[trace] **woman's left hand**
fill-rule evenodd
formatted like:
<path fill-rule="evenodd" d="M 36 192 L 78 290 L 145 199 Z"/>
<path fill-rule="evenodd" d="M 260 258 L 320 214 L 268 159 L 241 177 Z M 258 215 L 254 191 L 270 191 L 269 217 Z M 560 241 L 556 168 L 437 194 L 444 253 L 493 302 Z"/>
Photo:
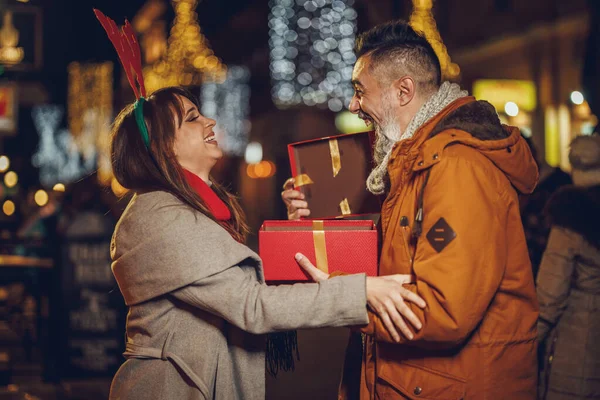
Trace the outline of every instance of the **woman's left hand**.
<path fill-rule="evenodd" d="M 329 275 L 316 267 L 309 261 L 307 257 L 300 253 L 297 253 L 295 257 L 297 262 L 303 269 L 312 279 L 313 281 L 318 282 L 329 279 Z"/>

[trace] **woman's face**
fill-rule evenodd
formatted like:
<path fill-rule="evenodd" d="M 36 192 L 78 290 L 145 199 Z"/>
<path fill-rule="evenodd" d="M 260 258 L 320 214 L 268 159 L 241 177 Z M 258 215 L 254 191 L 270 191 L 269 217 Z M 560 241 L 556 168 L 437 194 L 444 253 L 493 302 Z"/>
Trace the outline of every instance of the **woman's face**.
<path fill-rule="evenodd" d="M 222 151 L 218 146 L 213 129 L 217 121 L 201 115 L 198 109 L 190 100 L 180 95 L 179 97 L 183 104 L 183 120 L 180 124 L 176 113 L 174 111 L 174 117 L 176 121 L 174 152 L 181 166 L 186 169 L 207 181 L 211 170 L 214 165 L 223 155 Z"/>

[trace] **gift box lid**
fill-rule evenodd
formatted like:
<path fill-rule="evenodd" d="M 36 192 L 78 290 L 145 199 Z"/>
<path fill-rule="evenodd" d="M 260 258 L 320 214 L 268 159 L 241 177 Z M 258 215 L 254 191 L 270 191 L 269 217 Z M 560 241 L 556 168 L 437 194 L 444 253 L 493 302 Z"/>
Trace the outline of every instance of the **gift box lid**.
<path fill-rule="evenodd" d="M 269 220 L 264 221 L 260 229 L 262 231 L 313 231 L 315 228 L 315 223 L 320 221 L 314 220 Z M 375 225 L 373 221 L 369 220 L 347 220 L 336 219 L 332 220 L 322 220 L 322 229 L 326 231 L 353 230 L 376 230 Z"/>
<path fill-rule="evenodd" d="M 288 149 L 292 175 L 295 179 L 296 189 L 304 194 L 311 210 L 311 219 L 329 219 L 380 213 L 381 198 L 370 193 L 366 187 L 366 180 L 373 167 L 372 155 L 375 135 L 373 131 L 332 136 L 289 144 Z"/>

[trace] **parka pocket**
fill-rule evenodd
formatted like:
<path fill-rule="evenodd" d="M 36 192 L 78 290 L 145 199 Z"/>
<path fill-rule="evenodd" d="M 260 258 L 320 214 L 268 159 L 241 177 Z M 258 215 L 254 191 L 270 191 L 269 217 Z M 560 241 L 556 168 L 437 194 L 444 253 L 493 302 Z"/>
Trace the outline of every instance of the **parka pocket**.
<path fill-rule="evenodd" d="M 460 378 L 409 363 L 400 363 L 392 366 L 384 364 L 379 373 L 379 377 L 401 393 L 405 397 L 415 400 L 457 400 L 464 399 L 465 393 L 466 381 Z"/>

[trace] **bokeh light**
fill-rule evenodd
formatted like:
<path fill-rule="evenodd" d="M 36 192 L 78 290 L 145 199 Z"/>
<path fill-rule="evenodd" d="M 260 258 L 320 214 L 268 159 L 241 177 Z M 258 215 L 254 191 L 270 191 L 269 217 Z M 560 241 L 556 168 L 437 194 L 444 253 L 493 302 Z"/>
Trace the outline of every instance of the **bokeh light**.
<path fill-rule="evenodd" d="M 4 214 L 8 216 L 12 216 L 14 213 L 16 209 L 15 204 L 14 202 L 10 200 L 6 200 L 3 204 L 3 210 Z"/>
<path fill-rule="evenodd" d="M 10 166 L 10 161 L 8 157 L 4 155 L 2 156 L 0 156 L 0 172 L 5 172 Z"/>
<path fill-rule="evenodd" d="M 42 207 L 48 204 L 49 198 L 48 193 L 44 190 L 41 189 L 35 192 L 34 199 L 35 201 L 38 206 Z"/>
<path fill-rule="evenodd" d="M 579 105 L 583 104 L 584 100 L 584 97 L 582 93 L 578 91 L 573 91 L 570 96 L 571 100 L 574 104 Z"/>
<path fill-rule="evenodd" d="M 507 102 L 505 105 L 505 113 L 510 116 L 512 117 L 516 117 L 519 113 L 519 108 L 517 104 L 513 102 Z"/>
<path fill-rule="evenodd" d="M 17 185 L 18 181 L 18 175 L 13 171 L 8 171 L 4 177 L 4 182 L 6 186 L 6 187 L 11 188 Z"/>
<path fill-rule="evenodd" d="M 269 21 L 271 76 L 273 82 L 272 95 L 275 104 L 281 108 L 302 104 L 310 106 L 317 105 L 339 113 L 343 108 L 344 104 L 348 104 L 353 94 L 353 90 L 350 83 L 353 65 L 356 59 L 353 49 L 355 37 L 357 12 L 352 8 L 354 0 L 272 0 Z"/>

